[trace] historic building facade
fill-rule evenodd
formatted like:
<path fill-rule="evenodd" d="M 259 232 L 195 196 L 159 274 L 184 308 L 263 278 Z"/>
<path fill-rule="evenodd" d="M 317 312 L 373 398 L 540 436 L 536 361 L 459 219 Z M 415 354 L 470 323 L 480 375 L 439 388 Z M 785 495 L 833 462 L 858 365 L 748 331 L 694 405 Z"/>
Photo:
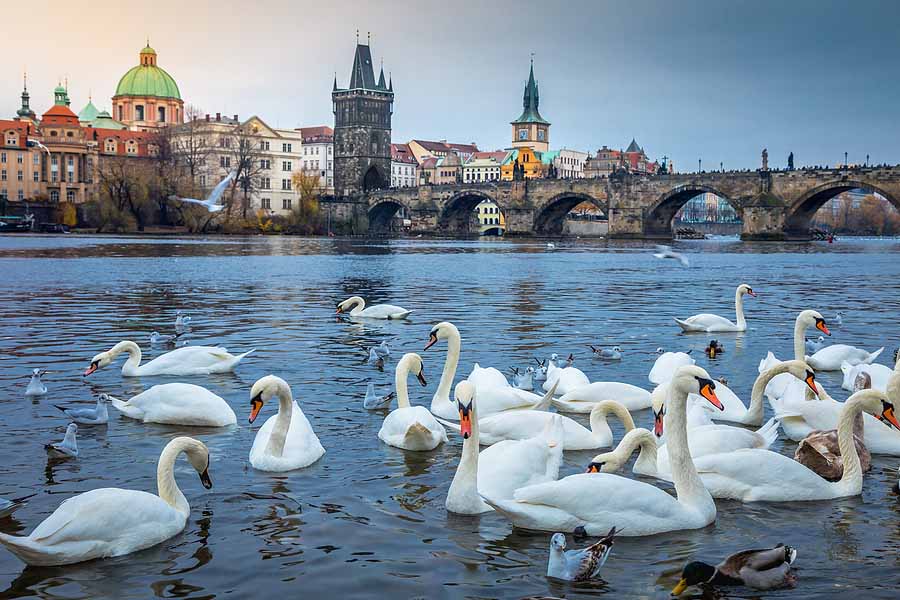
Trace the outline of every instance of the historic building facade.
<path fill-rule="evenodd" d="M 626 171 L 636 174 L 653 174 L 657 172 L 660 164 L 649 159 L 643 149 L 633 139 L 626 150 L 613 150 L 604 145 L 595 155 L 588 158 L 584 166 L 584 176 L 588 178 L 597 178 L 606 177 L 617 171 Z"/>
<path fill-rule="evenodd" d="M 475 152 L 463 165 L 463 183 L 480 183 L 501 180 L 501 167 L 508 152 L 502 151 L 494 152 Z"/>
<path fill-rule="evenodd" d="M 418 162 L 407 144 L 391 144 L 391 153 L 392 157 L 391 166 L 391 187 L 413 187 L 418 185 Z"/>
<path fill-rule="evenodd" d="M 181 123 L 184 119 L 183 103 L 177 83 L 168 73 L 157 65 L 157 53 L 149 44 L 140 51 L 138 65 L 130 69 L 120 80 L 112 100 L 113 106 L 113 118 L 133 130 L 144 131 Z"/>
<path fill-rule="evenodd" d="M 334 131 L 330 126 L 324 126 L 303 127 L 299 129 L 303 143 L 303 160 L 302 164 L 304 173 L 319 176 L 319 188 L 321 192 L 329 194 L 334 193 Z"/>
<path fill-rule="evenodd" d="M 376 82 L 369 45 L 357 44 L 349 85 L 346 89 L 339 89 L 335 78 L 332 95 L 335 120 L 334 133 L 334 187 L 336 196 L 346 196 L 390 186 L 391 163 L 391 121 L 394 95 L 392 81 L 386 84 L 383 68 Z"/>

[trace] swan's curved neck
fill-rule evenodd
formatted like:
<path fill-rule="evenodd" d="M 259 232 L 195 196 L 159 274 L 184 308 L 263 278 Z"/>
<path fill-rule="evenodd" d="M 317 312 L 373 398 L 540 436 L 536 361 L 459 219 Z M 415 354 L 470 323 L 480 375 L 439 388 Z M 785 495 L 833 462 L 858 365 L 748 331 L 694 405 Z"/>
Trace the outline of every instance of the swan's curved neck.
<path fill-rule="evenodd" d="M 735 293 L 735 303 L 736 319 L 736 323 L 739 328 L 746 328 L 746 322 L 743 307 L 743 295 L 741 292 L 740 288 L 738 288 Z"/>
<path fill-rule="evenodd" d="M 657 465 L 657 453 L 658 447 L 654 435 L 645 428 L 631 429 L 622 439 L 614 451 L 617 462 L 625 463 L 636 448 L 640 448 L 640 453 L 635 463 L 633 471 L 640 474 L 656 474 L 658 470 Z"/>
<path fill-rule="evenodd" d="M 633 430 L 635 426 L 633 419 L 626 407 L 617 401 L 611 400 L 605 400 L 596 404 L 590 414 L 590 426 L 593 433 L 601 431 L 604 427 L 608 428 L 607 417 L 608 414 L 614 414 L 622 423 L 626 432 Z"/>
<path fill-rule="evenodd" d="M 688 394 L 675 379 L 670 383 L 664 427 L 667 435 L 667 444 L 672 480 L 675 486 L 677 498 L 681 503 L 697 507 L 714 505 L 712 498 L 698 475 L 691 456 L 688 442 L 686 418 L 686 409 Z"/>
<path fill-rule="evenodd" d="M 176 483 L 174 475 L 174 464 L 177 458 L 187 447 L 178 440 L 173 440 L 163 450 L 159 458 L 157 471 L 158 493 L 159 497 L 179 512 L 187 515 L 191 511 L 188 502 Z"/>
<path fill-rule="evenodd" d="M 794 335 L 794 360 L 805 360 L 805 334 L 808 326 L 799 316 L 795 322 Z"/>
<path fill-rule="evenodd" d="M 352 297 L 349 301 L 353 307 L 349 313 L 352 317 L 352 315 L 356 315 L 363 311 L 365 307 L 365 302 L 363 298 L 359 297 Z"/>
<path fill-rule="evenodd" d="M 279 402 L 279 408 L 274 425 L 269 438 L 265 453 L 272 456 L 278 457 L 282 457 L 288 431 L 291 425 L 293 400 L 290 388 L 284 384 L 279 384 L 276 392 Z"/>
<path fill-rule="evenodd" d="M 408 408 L 410 404 L 408 392 L 408 377 L 410 369 L 409 362 L 405 357 L 397 363 L 395 374 L 395 386 L 398 408 Z"/>
<path fill-rule="evenodd" d="M 789 372 L 792 365 L 788 361 L 778 363 L 759 374 L 752 388 L 750 403 L 747 412 L 748 420 L 745 422 L 754 423 L 762 423 L 764 415 L 764 396 L 765 390 L 769 382 L 777 376 Z"/>
<path fill-rule="evenodd" d="M 447 338 L 447 354 L 439 384 L 438 389 L 435 395 L 436 399 L 442 399 L 450 402 L 450 391 L 457 368 L 460 354 L 461 344 L 459 333 L 452 330 L 450 334 Z"/>
<path fill-rule="evenodd" d="M 123 366 L 122 370 L 123 374 L 136 371 L 140 365 L 142 358 L 142 353 L 139 346 L 134 342 L 125 340 L 118 343 L 108 352 L 113 360 L 123 352 L 127 352 L 129 356 Z"/>
<path fill-rule="evenodd" d="M 843 473 L 841 479 L 835 484 L 841 489 L 843 494 L 854 495 L 861 492 L 863 480 L 861 465 L 854 438 L 854 423 L 857 417 L 863 410 L 863 405 L 869 398 L 874 397 L 882 400 L 887 397 L 879 390 L 866 389 L 855 393 L 846 401 L 838 422 L 837 429 L 838 445 L 843 461 Z"/>
<path fill-rule="evenodd" d="M 453 511 L 462 513 L 477 512 L 479 506 L 484 503 L 479 496 L 477 482 L 479 447 L 479 429 L 476 405 L 473 400 L 470 413 L 471 425 L 471 435 L 464 440 L 460 460 L 449 490 L 447 499 L 448 507 Z"/>

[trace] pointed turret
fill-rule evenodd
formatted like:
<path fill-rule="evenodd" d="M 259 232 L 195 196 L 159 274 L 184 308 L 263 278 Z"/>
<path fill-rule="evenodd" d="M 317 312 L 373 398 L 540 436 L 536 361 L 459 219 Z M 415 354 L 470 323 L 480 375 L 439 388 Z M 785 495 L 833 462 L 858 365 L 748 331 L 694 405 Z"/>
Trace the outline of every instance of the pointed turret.
<path fill-rule="evenodd" d="M 357 44 L 355 56 L 349 84 L 349 89 L 367 89 L 372 90 L 376 89 L 376 84 L 369 45 Z"/>
<path fill-rule="evenodd" d="M 16 112 L 17 116 L 23 119 L 29 119 L 34 121 L 36 117 L 34 111 L 30 109 L 30 96 L 27 90 L 27 74 L 23 73 L 23 90 L 21 96 L 21 108 Z"/>
<path fill-rule="evenodd" d="M 392 73 L 390 76 L 389 74 L 389 80 L 388 91 L 392 93 L 393 93 L 392 77 Z"/>
<path fill-rule="evenodd" d="M 334 76 L 333 91 L 334 91 L 338 90 L 337 83 L 336 74 L 336 72 Z"/>
<path fill-rule="evenodd" d="M 640 153 L 643 151 L 642 150 L 638 144 L 637 146 L 635 139 L 633 138 L 630 144 L 627 148 L 625 152 L 630 153 Z"/>
<path fill-rule="evenodd" d="M 547 121 L 542 118 L 539 112 L 539 96 L 538 85 L 535 79 L 532 58 L 528 81 L 525 87 L 523 97 L 523 112 L 519 118 L 511 123 L 513 124 L 526 123 L 537 123 L 549 125 Z"/>
<path fill-rule="evenodd" d="M 384 73 L 383 70 L 383 66 L 382 66 L 379 77 L 378 83 L 377 85 L 378 89 L 383 90 L 387 90 Z"/>

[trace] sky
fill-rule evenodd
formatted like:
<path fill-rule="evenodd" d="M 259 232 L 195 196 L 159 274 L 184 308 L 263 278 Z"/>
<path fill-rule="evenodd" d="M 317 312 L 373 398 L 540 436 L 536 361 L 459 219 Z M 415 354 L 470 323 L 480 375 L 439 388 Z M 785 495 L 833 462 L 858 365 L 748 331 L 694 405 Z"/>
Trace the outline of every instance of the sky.
<path fill-rule="evenodd" d="M 343 87 L 349 79 L 358 29 L 363 43 L 370 31 L 373 59 L 394 77 L 393 142 L 423 139 L 476 142 L 482 150 L 502 149 L 511 145 L 510 121 L 519 115 L 532 52 L 540 91 L 542 116 L 551 122 L 550 145 L 594 152 L 600 147 L 625 148 L 634 137 L 653 160 L 667 155 L 679 171 L 695 170 L 700 158 L 704 168 L 759 168 L 761 149 L 768 148 L 770 167 L 783 166 L 792 151 L 797 165 L 837 164 L 847 151 L 850 162 L 900 163 L 900 34 L 900 1 L 761 0 L 597 1 L 465 0 L 371 1 L 190 1 L 154 0 L 153 4 L 95 0 L 80 5 L 54 0 L 31 0 L 27 8 L 36 27 L 7 27 L 0 59 L 0 118 L 11 118 L 18 107 L 22 72 L 27 69 L 32 106 L 39 114 L 49 108 L 56 82 L 67 78 L 73 108 L 77 113 L 91 95 L 96 106 L 109 109 L 118 79 L 135 64 L 147 37 L 158 54 L 158 63 L 174 77 L 186 102 L 208 113 L 256 115 L 276 128 L 334 124 L 330 96 L 335 71 Z"/>

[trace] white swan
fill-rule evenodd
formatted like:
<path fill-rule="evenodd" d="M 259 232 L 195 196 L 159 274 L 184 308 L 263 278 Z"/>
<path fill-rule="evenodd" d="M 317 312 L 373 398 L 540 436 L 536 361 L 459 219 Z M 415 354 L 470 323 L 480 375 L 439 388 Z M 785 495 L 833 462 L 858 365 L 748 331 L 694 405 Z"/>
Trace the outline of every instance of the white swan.
<path fill-rule="evenodd" d="M 378 437 L 387 444 L 402 449 L 416 451 L 431 451 L 447 440 L 446 430 L 436 421 L 434 416 L 424 406 L 411 406 L 407 386 L 407 379 L 410 372 L 414 373 L 421 384 L 426 386 L 421 357 L 414 353 L 406 353 L 397 364 L 395 374 L 395 386 L 398 408 L 387 415 L 378 433 Z"/>
<path fill-rule="evenodd" d="M 842 388 L 851 392 L 855 391 L 854 386 L 858 376 L 864 373 L 868 375 L 870 379 L 872 389 L 876 389 L 882 391 L 886 391 L 889 380 L 894 372 L 892 368 L 879 364 L 862 364 L 852 365 L 845 361 L 841 366 L 841 370 L 843 374 Z"/>
<path fill-rule="evenodd" d="M 319 460 L 325 451 L 305 415 L 292 397 L 291 389 L 283 379 L 273 375 L 267 375 L 256 381 L 251 390 L 251 410 L 249 422 L 254 422 L 265 403 L 273 397 L 277 397 L 279 402 L 278 413 L 268 419 L 259 430 L 254 440 L 249 457 L 251 465 L 260 471 L 281 472 L 304 468 Z"/>
<path fill-rule="evenodd" d="M 567 451 L 574 450 L 586 450 L 612 446 L 613 434 L 607 422 L 607 415 L 611 413 L 621 420 L 626 432 L 634 428 L 634 422 L 627 408 L 615 400 L 606 400 L 595 404 L 590 414 L 590 430 L 571 418 L 544 411 L 530 410 L 507 411 L 478 419 L 479 444 L 488 446 L 507 440 L 525 440 L 539 435 L 555 417 L 559 417 L 562 421 L 564 436 L 563 449 Z M 461 425 L 446 420 L 438 419 L 446 428 L 461 432 Z"/>
<path fill-rule="evenodd" d="M 772 379 L 764 392 L 768 398 L 773 409 L 778 413 L 781 408 L 778 402 L 794 399 L 802 401 L 812 399 L 813 395 L 804 383 L 789 374 L 781 374 Z M 802 310 L 795 320 L 793 343 L 794 360 L 805 360 L 805 335 L 807 330 L 813 327 L 825 334 L 831 336 L 825 321 L 819 312 L 812 310 Z M 780 360 L 770 351 L 765 359 L 761 361 L 758 369 L 760 373 L 776 364 Z M 786 432 L 790 426 L 783 423 Z M 806 431 L 800 438 L 805 437 L 810 431 Z"/>
<path fill-rule="evenodd" d="M 682 366 L 671 381 L 672 389 L 668 419 L 670 452 L 677 499 L 653 485 L 606 473 L 589 473 L 573 475 L 560 480 L 517 489 L 513 499 L 494 498 L 482 491 L 485 501 L 520 528 L 547 531 L 582 531 L 589 535 L 601 535 L 614 526 L 621 527 L 621 535 L 640 536 L 676 530 L 702 528 L 716 519 L 716 506 L 698 476 L 689 452 L 685 416 L 688 393 L 698 393 L 719 408 L 722 408 L 714 392 L 715 384 L 705 370 L 696 366 Z"/>
<path fill-rule="evenodd" d="M 220 427 L 236 424 L 236 415 L 224 399 L 201 386 L 183 383 L 170 383 L 156 385 L 125 401 L 110 396 L 111 404 L 127 417 L 147 423 L 154 423 L 174 425 Z"/>
<path fill-rule="evenodd" d="M 651 393 L 639 387 L 624 383 L 616 382 L 593 382 L 570 390 L 559 398 L 554 398 L 552 402 L 557 409 L 562 412 L 587 413 L 592 411 L 597 402 L 611 399 L 620 403 L 631 412 L 648 408 L 651 404 Z"/>
<path fill-rule="evenodd" d="M 542 386 L 544 392 L 548 391 L 555 385 L 557 395 L 564 395 L 577 388 L 590 384 L 590 380 L 584 372 L 574 366 L 560 367 L 556 366 L 557 355 L 554 354 L 548 362 L 547 373 L 547 377 Z"/>
<path fill-rule="evenodd" d="M 501 371 L 493 367 L 482 368 L 478 363 L 474 363 L 472 371 L 466 379 L 471 383 L 476 386 L 476 389 L 480 387 L 511 387 L 508 381 Z"/>
<path fill-rule="evenodd" d="M 661 352 L 656 360 L 648 376 L 650 382 L 658 385 L 667 382 L 673 377 L 676 370 L 681 366 L 692 365 L 696 362 L 688 353 L 682 352 Z M 661 347 L 658 352 L 662 350 Z"/>
<path fill-rule="evenodd" d="M 140 348 L 136 343 L 127 340 L 117 343 L 111 350 L 94 355 L 88 368 L 83 375 L 87 376 L 109 365 L 123 352 L 129 355 L 122 369 L 122 375 L 128 377 L 159 375 L 191 375 L 232 372 L 239 362 L 255 349 L 239 355 L 232 355 L 223 347 L 196 346 L 182 347 L 162 355 L 141 366 L 142 354 Z"/>
<path fill-rule="evenodd" d="M 508 440 L 499 442 L 479 452 L 479 422 L 476 403 L 477 391 L 469 381 L 461 381 L 455 388 L 456 403 L 458 408 L 461 434 L 464 439 L 460 461 L 448 493 L 445 505 L 448 511 L 459 514 L 479 514 L 492 510 L 478 494 L 487 494 L 496 498 L 511 498 L 517 488 L 557 479 L 563 455 L 563 429 L 562 418 L 558 415 L 553 416 L 545 429 L 537 436 L 524 440 Z"/>
<path fill-rule="evenodd" d="M 365 307 L 365 302 L 363 298 L 358 296 L 353 296 L 337 304 L 337 313 L 343 313 L 349 309 L 349 316 L 354 317 L 395 320 L 398 319 L 405 319 L 412 311 L 395 305 L 385 304 L 381 304 Z"/>
<path fill-rule="evenodd" d="M 828 481 L 794 459 L 772 451 L 759 449 L 745 449 L 727 453 L 709 455 L 696 459 L 695 463 L 704 483 L 715 497 L 736 499 L 744 502 L 765 501 L 802 501 L 821 500 L 858 495 L 862 492 L 863 476 L 853 434 L 853 421 L 861 411 L 876 417 L 896 430 L 900 430 L 900 426 L 894 413 L 894 406 L 883 392 L 867 389 L 853 394 L 844 405 L 837 428 L 838 442 L 844 466 L 843 476 L 836 482 Z M 894 435 L 900 440 L 900 433 L 893 431 Z"/>
<path fill-rule="evenodd" d="M 0 533 L 0 543 L 27 564 L 45 566 L 70 564 L 100 558 L 120 556 L 156 545 L 176 535 L 183 530 L 190 512 L 190 507 L 174 478 L 173 468 L 177 457 L 184 452 L 192 466 L 200 475 L 201 482 L 208 490 L 212 485 L 208 474 L 209 452 L 203 443 L 188 437 L 176 437 L 167 444 L 160 455 L 157 469 L 158 495 L 140 491 L 115 488 L 94 489 L 66 500 L 28 536 L 20 537 Z"/>
<path fill-rule="evenodd" d="M 884 351 L 883 347 L 874 352 L 870 353 L 862 349 L 847 345 L 841 344 L 835 344 L 820 350 L 811 356 L 807 356 L 806 360 L 814 369 L 824 371 L 839 371 L 843 362 L 848 362 L 851 366 L 859 364 L 871 364 Z"/>
<path fill-rule="evenodd" d="M 684 332 L 746 332 L 747 326 L 743 310 L 743 297 L 746 293 L 752 297 L 757 297 L 748 284 L 740 284 L 735 290 L 735 299 L 736 323 L 718 315 L 705 313 L 692 316 L 683 320 L 675 319 L 676 323 L 681 327 Z"/>
<path fill-rule="evenodd" d="M 461 339 L 457 327 L 449 322 L 441 322 L 434 326 L 429 335 L 429 341 L 425 347 L 425 351 L 440 340 L 447 340 L 448 350 L 438 388 L 433 397 L 430 408 L 433 414 L 447 420 L 454 420 L 459 418 L 455 403 L 451 401 L 449 395 L 458 364 L 461 346 Z M 507 382 L 507 386 L 477 386 L 479 401 L 479 411 L 482 417 L 509 410 L 536 409 L 547 409 L 555 389 L 552 385 L 550 391 L 542 397 L 527 391 L 511 387 Z M 482 369 L 482 373 L 488 370 Z"/>

